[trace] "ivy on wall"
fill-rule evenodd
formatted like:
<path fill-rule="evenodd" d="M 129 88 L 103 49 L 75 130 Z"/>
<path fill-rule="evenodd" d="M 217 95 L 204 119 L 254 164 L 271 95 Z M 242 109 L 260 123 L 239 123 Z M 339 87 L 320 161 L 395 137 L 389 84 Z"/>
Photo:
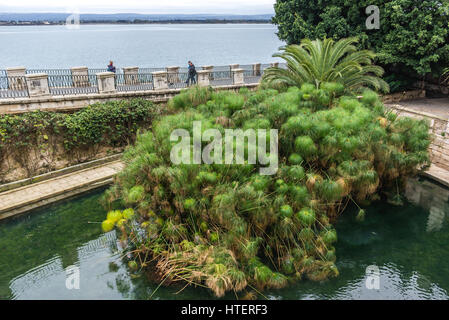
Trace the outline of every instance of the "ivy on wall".
<path fill-rule="evenodd" d="M 108 147 L 123 147 L 133 142 L 138 129 L 148 127 L 156 116 L 160 114 L 162 109 L 150 101 L 139 99 L 124 100 L 93 104 L 75 113 L 65 113 L 38 111 L 15 115 L 0 115 L 0 165 L 9 156 L 27 170 L 29 175 L 34 174 L 40 164 L 35 159 L 45 162 L 45 158 L 56 158 L 58 152 L 64 152 L 70 156 L 76 157 L 77 154 L 103 146 Z"/>

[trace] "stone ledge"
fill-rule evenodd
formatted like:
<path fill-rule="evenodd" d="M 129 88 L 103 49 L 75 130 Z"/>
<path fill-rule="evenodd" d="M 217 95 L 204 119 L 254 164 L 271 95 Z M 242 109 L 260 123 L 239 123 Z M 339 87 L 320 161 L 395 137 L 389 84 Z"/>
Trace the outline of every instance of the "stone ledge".
<path fill-rule="evenodd" d="M 1 193 L 0 194 L 0 220 L 14 215 L 28 211 L 45 204 L 54 202 L 92 189 L 102 185 L 111 179 L 123 168 L 124 164 L 120 161 L 115 161 L 95 167 L 81 170 L 55 178 Z"/>
<path fill-rule="evenodd" d="M 36 183 L 41 182 L 67 174 L 82 170 L 84 169 L 91 168 L 107 163 L 115 161 L 121 159 L 122 153 L 116 154 L 106 157 L 78 164 L 68 167 L 46 173 L 36 176 L 0 185 L 0 193 L 20 188 L 21 187 Z"/>
<path fill-rule="evenodd" d="M 409 113 L 414 114 L 433 119 L 436 119 L 441 120 L 446 122 L 449 120 L 445 118 L 438 116 L 437 115 L 421 111 L 417 111 L 403 106 L 399 104 L 391 104 L 387 103 L 386 106 L 387 107 L 395 110 Z"/>
<path fill-rule="evenodd" d="M 69 111 L 81 109 L 92 103 L 113 100 L 118 100 L 126 98 L 136 98 L 140 97 L 158 103 L 162 103 L 167 102 L 170 98 L 179 93 L 187 88 L 177 88 L 175 89 L 149 90 L 143 91 L 114 92 L 112 93 L 95 93 L 71 95 L 59 96 L 52 96 L 25 98 L 7 99 L 0 99 L 0 114 L 15 114 L 28 112 L 37 110 L 58 111 Z M 250 88 L 256 88 L 260 83 L 253 83 L 249 84 L 243 84 L 215 86 L 211 87 L 215 90 L 232 90 L 244 87 Z M 63 104 L 61 107 L 59 104 Z"/>
<path fill-rule="evenodd" d="M 447 187 L 449 187 L 449 170 L 439 167 L 433 164 L 426 170 L 420 172 L 420 174 L 429 178 Z"/>
<path fill-rule="evenodd" d="M 111 177 L 102 181 L 99 181 L 95 183 L 81 187 L 47 199 L 43 199 L 33 203 L 24 206 L 19 208 L 14 209 L 5 213 L 0 213 L 0 221 L 11 217 L 19 215 L 38 208 L 47 206 L 57 202 L 71 198 L 93 190 L 112 184 L 113 180 Z"/>
<path fill-rule="evenodd" d="M 417 90 L 412 90 L 383 95 L 382 99 L 384 103 L 396 103 L 402 101 L 411 100 L 420 98 L 424 98 L 426 94 L 426 91 L 422 89 L 415 89 Z"/>

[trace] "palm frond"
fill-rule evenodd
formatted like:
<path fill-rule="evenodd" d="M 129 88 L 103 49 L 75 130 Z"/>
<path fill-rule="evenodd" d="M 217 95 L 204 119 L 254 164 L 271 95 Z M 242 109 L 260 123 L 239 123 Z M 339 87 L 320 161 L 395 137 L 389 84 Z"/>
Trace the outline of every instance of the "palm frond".
<path fill-rule="evenodd" d="M 317 40 L 303 39 L 299 45 L 292 45 L 284 46 L 279 48 L 280 52 L 274 54 L 273 57 L 279 57 L 286 61 L 287 68 L 272 67 L 265 70 L 263 80 L 270 84 L 281 84 L 289 86 L 300 86 L 305 83 L 310 83 L 315 84 L 318 89 L 320 84 L 326 82 L 337 82 L 343 84 L 347 90 L 359 89 L 365 87 L 370 87 L 376 90 L 388 92 L 389 88 L 388 84 L 380 78 L 384 72 L 382 68 L 373 64 L 373 60 L 376 56 L 374 52 L 367 50 L 357 50 L 355 44 L 359 41 L 354 37 L 342 39 L 336 42 L 332 39 Z"/>

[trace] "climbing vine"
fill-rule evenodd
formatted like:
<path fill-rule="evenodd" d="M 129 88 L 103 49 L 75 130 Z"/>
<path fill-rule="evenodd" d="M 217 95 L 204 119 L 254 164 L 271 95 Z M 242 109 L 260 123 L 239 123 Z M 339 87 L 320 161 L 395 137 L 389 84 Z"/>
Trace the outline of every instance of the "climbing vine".
<path fill-rule="evenodd" d="M 154 118 L 163 110 L 152 102 L 141 99 L 135 99 L 129 101 L 121 100 L 94 104 L 74 113 L 66 113 L 39 111 L 13 115 L 0 115 L 0 164 L 11 159 L 17 162 L 21 167 L 26 169 L 29 176 L 34 175 L 38 167 L 63 153 L 70 157 L 79 158 L 80 154 L 90 151 L 94 154 L 100 146 L 113 147 L 123 147 L 134 141 L 137 130 L 149 126 Z M 0 180 L 2 174 L 0 170 Z"/>

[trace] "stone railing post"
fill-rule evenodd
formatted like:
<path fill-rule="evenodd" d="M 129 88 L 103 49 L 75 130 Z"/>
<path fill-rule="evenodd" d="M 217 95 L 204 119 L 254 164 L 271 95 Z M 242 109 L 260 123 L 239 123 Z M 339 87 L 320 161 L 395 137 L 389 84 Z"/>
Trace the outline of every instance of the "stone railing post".
<path fill-rule="evenodd" d="M 234 69 L 238 69 L 240 65 L 238 64 L 230 64 L 229 66 L 231 71 Z"/>
<path fill-rule="evenodd" d="M 244 69 L 232 69 L 231 73 L 232 73 L 233 84 L 236 85 L 240 84 L 244 84 Z"/>
<path fill-rule="evenodd" d="M 100 93 L 109 93 L 116 92 L 115 79 L 115 73 L 111 72 L 101 72 L 96 74 L 99 94 Z"/>
<path fill-rule="evenodd" d="M 139 82 L 138 74 L 139 70 L 139 67 L 135 66 L 133 67 L 123 67 L 124 79 L 124 83 L 127 85 L 138 84 Z"/>
<path fill-rule="evenodd" d="M 50 93 L 48 81 L 48 74 L 42 73 L 38 73 L 34 74 L 29 74 L 25 76 L 28 90 L 29 97 L 37 97 L 46 96 L 50 95 Z"/>
<path fill-rule="evenodd" d="M 272 67 L 279 67 L 279 62 L 273 62 L 269 65 Z"/>
<path fill-rule="evenodd" d="M 210 71 L 208 70 L 199 70 L 198 72 L 197 70 L 198 80 L 198 85 L 201 86 L 209 86 L 210 84 Z"/>
<path fill-rule="evenodd" d="M 261 76 L 261 63 L 254 63 L 252 67 L 253 67 L 253 75 L 256 76 Z"/>
<path fill-rule="evenodd" d="M 167 73 L 167 77 L 168 83 L 172 84 L 181 82 L 180 81 L 179 75 L 179 71 L 180 67 L 176 66 L 171 66 L 166 68 Z"/>
<path fill-rule="evenodd" d="M 214 66 L 209 65 L 207 66 L 202 66 L 202 70 L 203 70 L 209 71 L 209 78 L 210 80 L 214 80 L 213 67 Z"/>
<path fill-rule="evenodd" d="M 88 68 L 85 66 L 82 66 L 78 67 L 73 67 L 71 68 L 72 82 L 74 87 L 86 87 L 90 86 L 88 75 Z"/>
<path fill-rule="evenodd" d="M 159 72 L 154 72 L 152 73 L 153 79 L 153 86 L 154 90 L 159 90 L 168 89 L 167 72 L 168 71 L 157 71 Z"/>
<path fill-rule="evenodd" d="M 26 88 L 26 82 L 25 78 L 26 74 L 26 68 L 24 67 L 13 67 L 11 68 L 7 68 L 6 70 L 8 82 L 8 89 L 15 90 L 25 90 Z"/>

